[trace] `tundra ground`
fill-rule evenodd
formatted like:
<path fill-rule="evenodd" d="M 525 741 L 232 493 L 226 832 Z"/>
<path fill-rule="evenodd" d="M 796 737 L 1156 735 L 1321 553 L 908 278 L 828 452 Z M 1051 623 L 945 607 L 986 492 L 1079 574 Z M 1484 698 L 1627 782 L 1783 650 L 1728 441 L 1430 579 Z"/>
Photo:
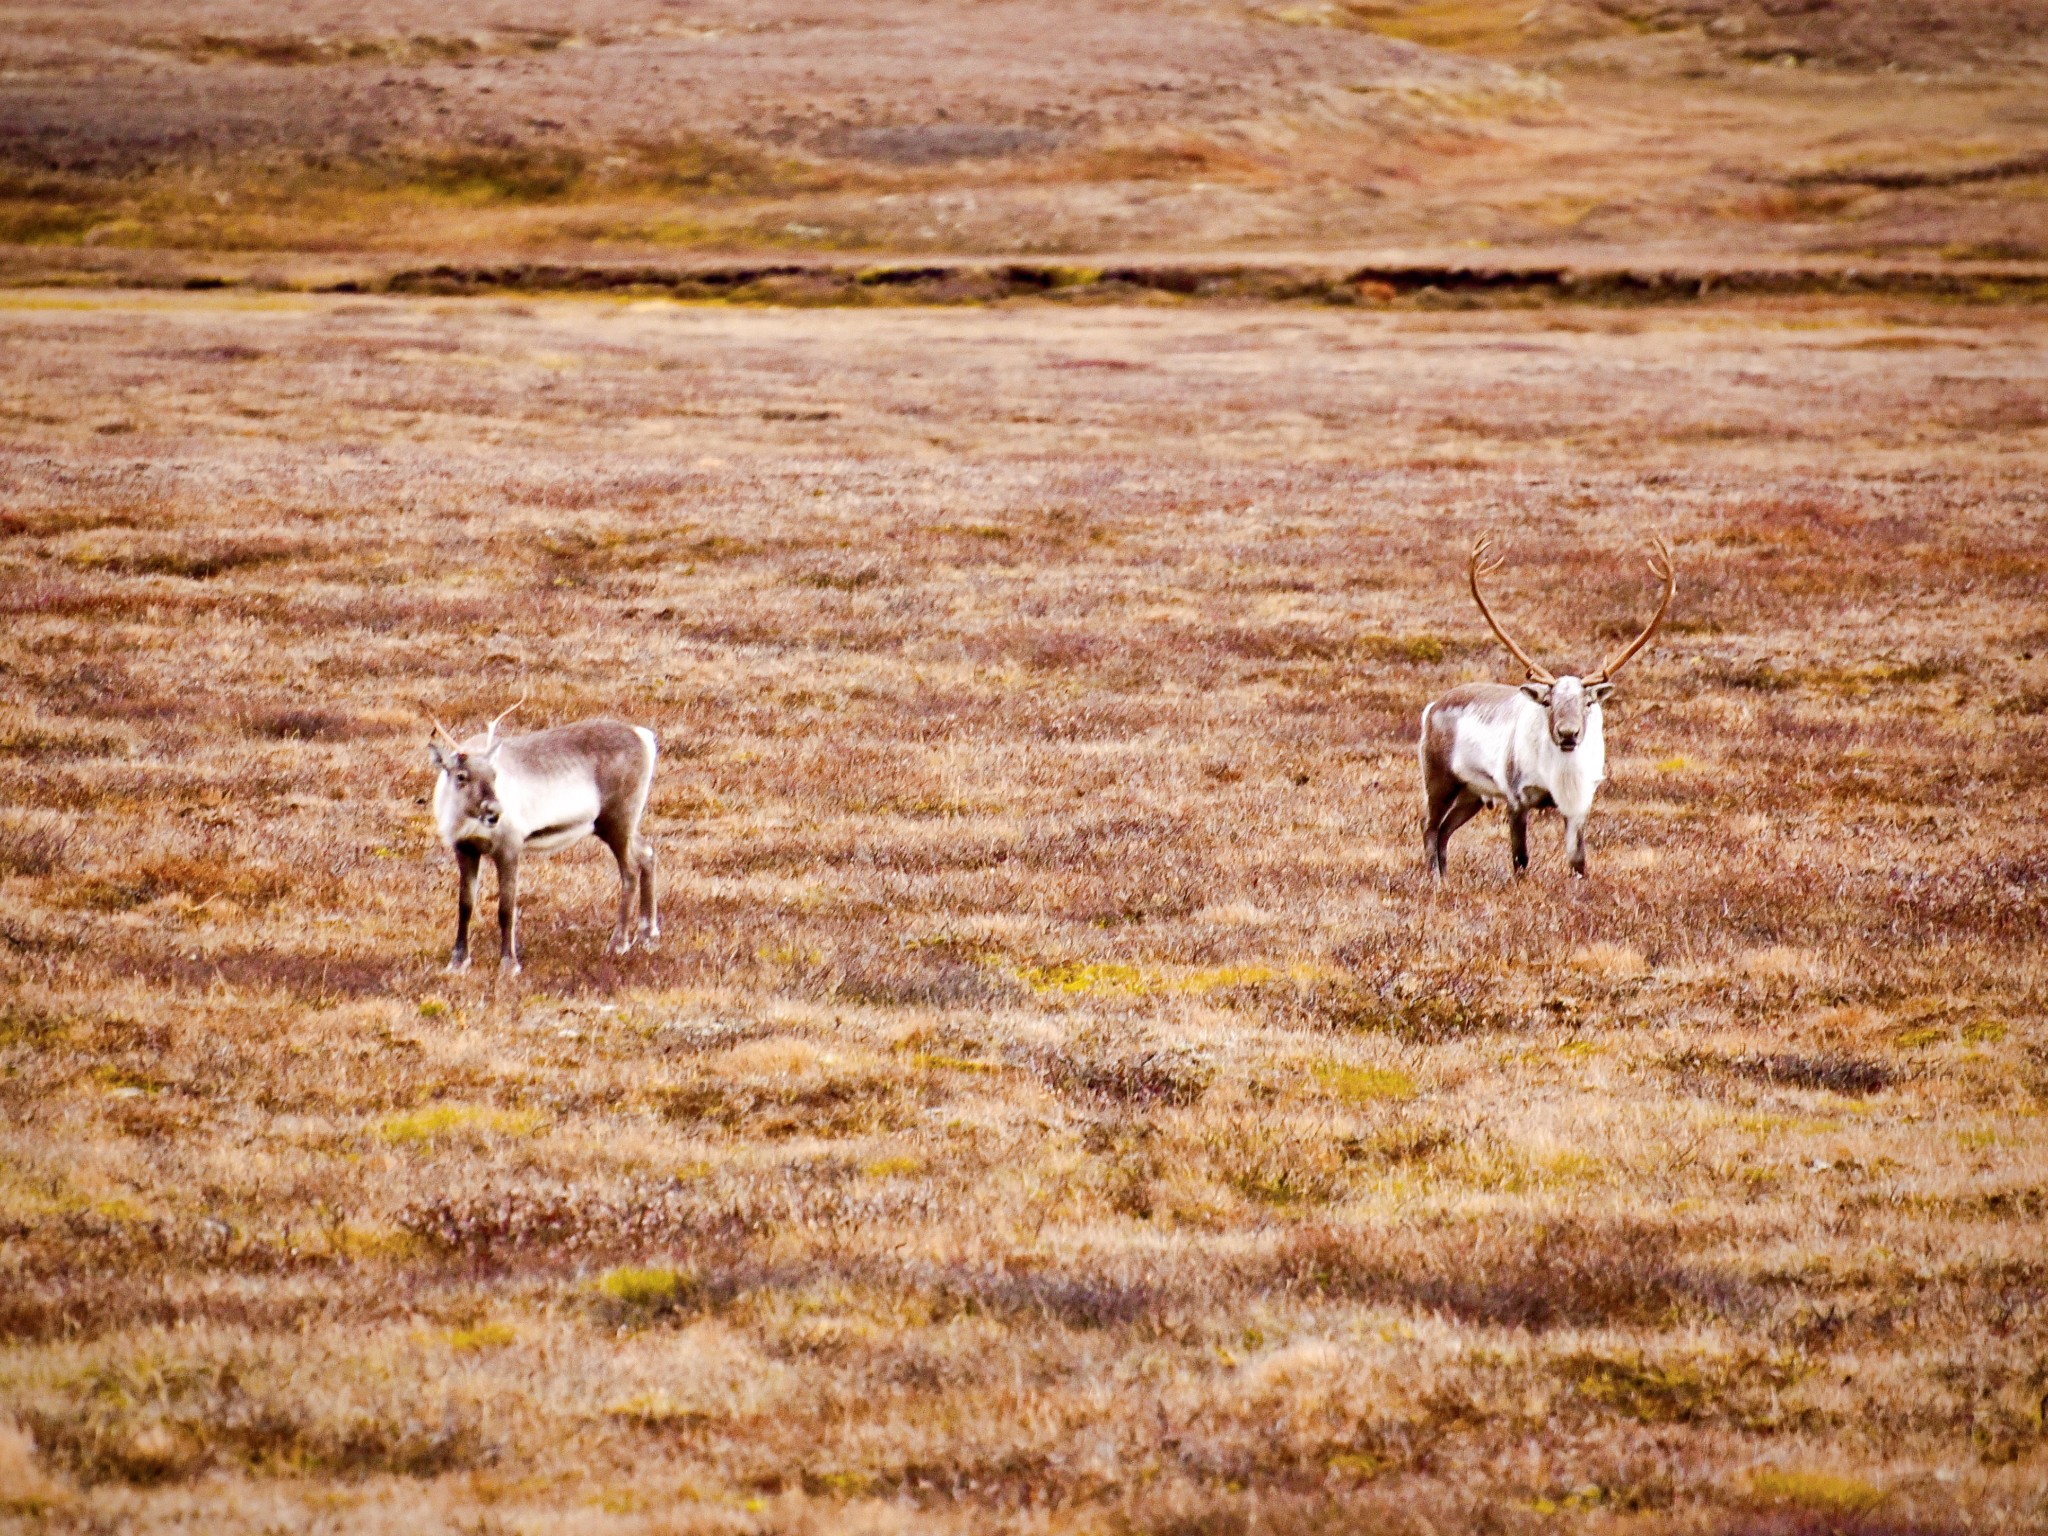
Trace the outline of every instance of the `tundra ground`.
<path fill-rule="evenodd" d="M 1963 1531 L 2048 1529 L 2048 962 L 2048 776 L 2048 315 L 2022 309 L 1748 306 L 1411 313 L 1181 307 L 792 313 L 643 304 L 14 294 L 0 308 L 0 1526 L 32 1530 L 901 1531 Z M 524 725 L 613 712 L 663 733 L 653 810 L 668 936 L 657 952 L 606 960 L 612 869 L 596 843 L 528 869 L 524 976 L 445 975 L 455 881 L 427 814 L 427 716 L 468 728 L 531 689 Z M 1553 667 L 1589 665 L 1647 612 L 1646 534 L 1672 539 L 1682 575 L 1673 623 L 1620 680 L 1588 882 L 1565 880 L 1552 822 L 1517 883 L 1497 816 L 1459 834 L 1441 890 L 1423 875 L 1414 733 L 1421 705 L 1456 681 L 1508 675 L 1461 586 L 1464 550 L 1491 528 L 1509 553 L 1497 607 Z"/>
<path fill-rule="evenodd" d="M 1258 0 L 589 0 L 182 0 L 0 0 L 0 243 L 0 270 L 56 275 L 360 271 L 394 257 L 669 257 L 696 251 L 1033 254 L 1404 249 L 1562 252 L 1598 262 L 1641 251 L 1718 263 L 1758 257 L 2048 260 L 2048 3 L 2038 0 Z"/>

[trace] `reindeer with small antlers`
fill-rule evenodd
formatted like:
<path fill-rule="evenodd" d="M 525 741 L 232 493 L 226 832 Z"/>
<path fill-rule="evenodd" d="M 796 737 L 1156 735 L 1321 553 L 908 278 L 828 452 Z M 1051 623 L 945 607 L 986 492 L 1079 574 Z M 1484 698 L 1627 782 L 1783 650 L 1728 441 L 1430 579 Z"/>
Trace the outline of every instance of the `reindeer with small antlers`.
<path fill-rule="evenodd" d="M 491 858 L 497 869 L 502 970 L 518 972 L 517 895 L 521 856 L 554 851 L 595 834 L 617 859 L 621 883 L 619 910 L 608 952 L 623 953 L 637 940 L 650 946 L 659 936 L 652 847 L 639 835 L 659 748 L 654 731 L 613 719 L 598 719 L 502 739 L 498 728 L 526 697 L 491 721 L 485 733 L 459 742 L 436 720 L 433 725 L 450 750 L 430 742 L 430 759 L 438 774 L 433 801 L 437 830 L 456 858 L 460 875 L 457 935 L 449 968 L 460 971 L 469 965 L 469 929 L 483 857 Z"/>
<path fill-rule="evenodd" d="M 1601 704 L 1612 693 L 1612 676 L 1651 640 L 1668 611 L 1676 588 L 1669 546 L 1659 537 L 1650 566 L 1664 584 L 1658 609 L 1642 632 L 1587 676 L 1555 675 L 1530 658 L 1501 627 L 1480 592 L 1480 578 L 1501 568 L 1501 559 L 1488 559 L 1490 541 L 1483 537 L 1474 545 L 1467 568 L 1470 591 L 1492 633 L 1527 673 L 1520 686 L 1480 682 L 1458 686 L 1423 710 L 1419 751 L 1426 793 L 1425 855 L 1437 878 L 1445 876 L 1448 838 L 1485 805 L 1506 808 L 1512 861 L 1518 877 L 1528 869 L 1526 817 L 1534 809 L 1555 808 L 1564 816 L 1567 857 L 1574 876 L 1585 876 L 1585 824 L 1605 771 Z"/>

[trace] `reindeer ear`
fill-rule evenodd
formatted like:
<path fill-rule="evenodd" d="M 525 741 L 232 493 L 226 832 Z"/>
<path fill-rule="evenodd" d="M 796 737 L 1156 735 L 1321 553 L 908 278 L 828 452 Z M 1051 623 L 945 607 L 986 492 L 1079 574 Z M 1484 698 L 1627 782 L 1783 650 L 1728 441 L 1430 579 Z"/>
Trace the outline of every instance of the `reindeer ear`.
<path fill-rule="evenodd" d="M 430 761 L 435 770 L 444 772 L 448 770 L 449 764 L 437 742 L 429 741 L 429 748 Z"/>
<path fill-rule="evenodd" d="M 1594 704 L 1599 704 L 1609 697 L 1614 691 L 1614 685 L 1610 682 L 1600 682 L 1587 685 L 1585 695 L 1588 702 Z"/>
<path fill-rule="evenodd" d="M 1552 688 L 1550 684 L 1529 680 L 1520 685 L 1520 691 L 1539 704 L 1547 708 L 1551 700 Z"/>

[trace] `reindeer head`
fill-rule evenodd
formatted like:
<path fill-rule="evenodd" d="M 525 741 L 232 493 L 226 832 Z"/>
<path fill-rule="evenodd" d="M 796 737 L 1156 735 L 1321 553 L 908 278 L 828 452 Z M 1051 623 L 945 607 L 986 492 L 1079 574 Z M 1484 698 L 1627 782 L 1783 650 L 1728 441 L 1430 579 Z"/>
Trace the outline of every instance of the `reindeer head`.
<path fill-rule="evenodd" d="M 429 743 L 430 761 L 448 782 L 460 811 L 461 825 L 480 829 L 487 837 L 494 834 L 502 813 L 496 787 L 495 743 L 483 753 L 466 752 L 451 741 L 451 751 L 444 753 L 439 743 Z"/>
<path fill-rule="evenodd" d="M 492 842 L 504 810 L 498 795 L 496 757 L 503 744 L 498 735 L 499 725 L 525 701 L 524 693 L 520 701 L 490 722 L 482 751 L 467 750 L 437 721 L 433 722 L 436 731 L 447 742 L 448 750 L 444 752 L 440 743 L 429 740 L 430 761 L 452 791 L 464 834 L 458 841 Z"/>
<path fill-rule="evenodd" d="M 1590 710 L 1600 705 L 1613 691 L 1612 675 L 1648 643 L 1666 615 L 1675 591 L 1675 574 L 1668 545 L 1659 537 L 1650 565 L 1665 587 L 1656 613 L 1635 639 L 1609 657 L 1596 671 L 1585 676 L 1555 675 L 1530 658 L 1500 627 L 1480 591 L 1479 578 L 1500 568 L 1500 559 L 1486 560 L 1490 541 L 1482 537 L 1474 546 L 1468 566 L 1468 580 L 1474 600 L 1493 633 L 1528 673 L 1521 691 L 1546 710 L 1550 739 L 1563 752 L 1573 752 L 1586 731 Z"/>
<path fill-rule="evenodd" d="M 1573 752 L 1585 731 L 1589 710 L 1602 702 L 1612 691 L 1612 683 L 1593 681 L 1563 674 L 1546 682 L 1532 678 L 1521 685 L 1521 691 L 1547 710 L 1549 736 L 1560 751 Z"/>

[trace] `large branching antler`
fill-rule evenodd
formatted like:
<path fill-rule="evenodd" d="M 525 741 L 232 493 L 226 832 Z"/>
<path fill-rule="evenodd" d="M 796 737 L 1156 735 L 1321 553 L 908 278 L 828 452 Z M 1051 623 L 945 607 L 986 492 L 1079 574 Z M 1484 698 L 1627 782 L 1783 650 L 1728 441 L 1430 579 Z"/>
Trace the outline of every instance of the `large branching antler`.
<path fill-rule="evenodd" d="M 487 731 L 486 755 L 495 750 L 498 743 L 498 729 L 503 720 L 523 706 L 529 695 L 528 690 L 523 690 L 519 700 L 502 712 L 490 722 Z"/>
<path fill-rule="evenodd" d="M 1529 677 L 1545 685 L 1556 682 L 1555 676 L 1529 657 L 1508 635 L 1495 618 L 1480 591 L 1480 577 L 1498 570 L 1503 562 L 1498 556 L 1490 560 L 1485 559 L 1490 550 L 1490 537 L 1482 537 L 1474 545 L 1468 565 L 1468 577 L 1471 593 L 1480 611 L 1493 633 L 1514 658 L 1524 666 Z"/>
<path fill-rule="evenodd" d="M 1653 538 L 1656 552 L 1649 560 L 1651 570 L 1663 580 L 1664 588 L 1659 607 L 1648 624 L 1635 639 L 1611 656 L 1586 680 L 1590 683 L 1603 683 L 1647 644 L 1659 627 L 1670 607 L 1675 591 L 1675 570 L 1669 545 L 1660 535 Z"/>

